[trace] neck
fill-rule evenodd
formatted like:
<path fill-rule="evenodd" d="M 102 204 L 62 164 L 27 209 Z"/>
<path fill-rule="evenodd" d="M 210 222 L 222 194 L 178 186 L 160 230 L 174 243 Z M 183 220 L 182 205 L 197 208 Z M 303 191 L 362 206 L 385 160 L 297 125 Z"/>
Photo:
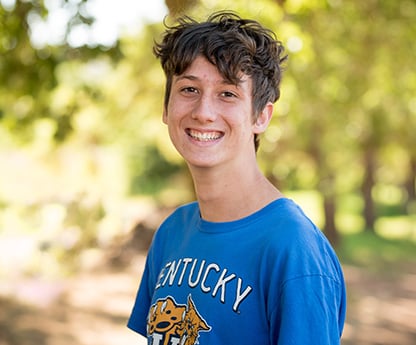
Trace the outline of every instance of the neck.
<path fill-rule="evenodd" d="M 253 169 L 239 169 L 239 171 L 231 174 L 213 169 L 191 169 L 191 173 L 194 181 L 195 189 L 201 213 L 202 218 L 208 221 L 217 222 L 223 222 L 236 220 L 247 216 L 259 210 L 274 200 L 283 196 L 266 178 L 255 165 Z"/>

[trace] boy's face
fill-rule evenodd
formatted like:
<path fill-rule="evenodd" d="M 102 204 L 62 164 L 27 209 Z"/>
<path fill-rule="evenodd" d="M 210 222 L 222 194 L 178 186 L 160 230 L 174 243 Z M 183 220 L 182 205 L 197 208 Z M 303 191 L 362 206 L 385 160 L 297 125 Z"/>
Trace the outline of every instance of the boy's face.
<path fill-rule="evenodd" d="M 206 168 L 224 165 L 236 164 L 241 169 L 250 160 L 255 159 L 255 150 L 253 142 L 254 134 L 263 132 L 269 123 L 273 107 L 271 103 L 267 105 L 255 123 L 253 123 L 252 88 L 252 82 L 250 78 L 243 75 L 242 80 L 238 85 L 230 84 L 219 72 L 215 66 L 201 56 L 196 58 L 187 70 L 181 75 L 173 77 L 171 91 L 168 105 L 163 114 L 163 121 L 168 125 L 169 135 L 175 147 L 191 167 L 202 167 Z"/>

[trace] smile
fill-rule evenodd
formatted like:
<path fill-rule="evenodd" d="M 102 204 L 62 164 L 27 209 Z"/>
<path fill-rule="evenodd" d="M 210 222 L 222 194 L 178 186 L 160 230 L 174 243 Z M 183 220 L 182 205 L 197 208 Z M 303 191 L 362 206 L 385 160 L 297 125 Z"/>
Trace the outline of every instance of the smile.
<path fill-rule="evenodd" d="M 191 129 L 187 129 L 186 131 L 189 136 L 194 139 L 200 141 L 205 142 L 214 141 L 220 139 L 224 134 L 221 132 L 216 131 L 202 132 L 195 130 Z"/>

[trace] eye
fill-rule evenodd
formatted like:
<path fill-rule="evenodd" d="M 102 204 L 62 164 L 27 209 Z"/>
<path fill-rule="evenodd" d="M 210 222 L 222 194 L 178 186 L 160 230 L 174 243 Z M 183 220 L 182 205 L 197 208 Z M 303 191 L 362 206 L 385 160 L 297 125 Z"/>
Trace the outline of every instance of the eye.
<path fill-rule="evenodd" d="M 181 92 L 184 93 L 189 94 L 196 93 L 199 91 L 194 87 L 183 87 L 182 89 L 181 87 Z"/>
<path fill-rule="evenodd" d="M 225 91 L 221 93 L 222 96 L 228 98 L 237 97 L 236 94 L 232 93 L 234 92 L 227 91 Z"/>

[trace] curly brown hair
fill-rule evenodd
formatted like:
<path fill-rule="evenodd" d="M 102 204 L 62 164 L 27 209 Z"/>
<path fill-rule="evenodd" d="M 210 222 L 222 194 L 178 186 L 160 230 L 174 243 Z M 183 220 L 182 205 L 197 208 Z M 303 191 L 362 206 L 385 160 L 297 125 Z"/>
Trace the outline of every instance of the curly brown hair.
<path fill-rule="evenodd" d="M 253 122 L 257 119 L 258 114 L 262 111 L 268 102 L 276 102 L 280 96 L 280 84 L 282 76 L 283 64 L 287 58 L 282 44 L 273 32 L 254 20 L 242 18 L 234 12 L 226 11 L 220 11 L 210 15 L 206 21 L 199 22 L 188 16 L 179 17 L 176 25 L 170 26 L 165 23 L 166 30 L 160 43 L 155 43 L 153 50 L 156 57 L 160 59 L 161 64 L 166 76 L 166 82 L 164 106 L 167 107 L 171 90 L 173 76 L 182 74 L 198 56 L 203 56 L 218 68 L 221 75 L 228 81 L 234 84 L 238 84 L 242 73 L 252 78 Z M 254 139 L 256 151 L 259 144 L 259 139 L 256 134 Z"/>

